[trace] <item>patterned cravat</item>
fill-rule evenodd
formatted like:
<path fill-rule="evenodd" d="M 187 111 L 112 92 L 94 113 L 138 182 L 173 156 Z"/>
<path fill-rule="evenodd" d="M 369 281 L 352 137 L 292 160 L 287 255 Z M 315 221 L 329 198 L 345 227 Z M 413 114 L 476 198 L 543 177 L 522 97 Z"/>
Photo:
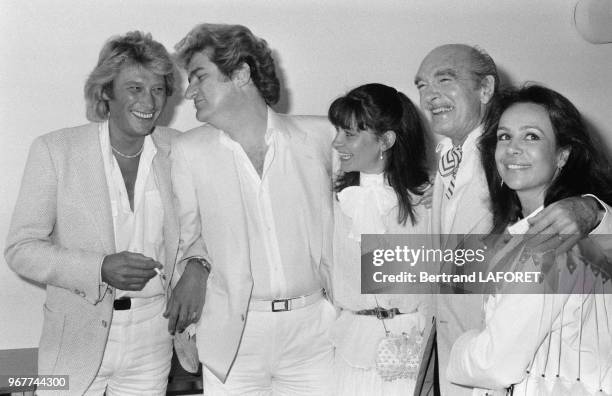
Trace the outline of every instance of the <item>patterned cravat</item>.
<path fill-rule="evenodd" d="M 455 185 L 456 176 L 462 157 L 462 148 L 459 144 L 459 146 L 454 146 L 441 156 L 439 163 L 439 172 L 442 177 L 446 178 L 450 176 L 450 182 L 448 183 L 448 187 L 445 193 L 446 198 L 449 199 L 452 197 Z"/>

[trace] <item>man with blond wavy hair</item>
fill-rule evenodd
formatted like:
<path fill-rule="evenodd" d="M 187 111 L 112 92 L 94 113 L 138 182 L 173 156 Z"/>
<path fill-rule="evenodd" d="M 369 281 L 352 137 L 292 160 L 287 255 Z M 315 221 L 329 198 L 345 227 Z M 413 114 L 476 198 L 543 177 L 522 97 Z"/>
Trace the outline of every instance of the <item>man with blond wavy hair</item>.
<path fill-rule="evenodd" d="M 98 62 L 84 86 L 89 124 L 48 133 L 35 139 L 31 147 L 9 233 L 5 253 L 8 264 L 19 274 L 46 286 L 43 329 L 38 352 L 39 375 L 68 375 L 69 387 L 61 394 L 76 395 L 164 395 L 172 356 L 172 338 L 167 329 L 167 321 L 163 316 L 169 283 L 177 281 L 172 277 L 178 250 L 178 225 L 172 202 L 168 153 L 171 137 L 177 135 L 176 130 L 155 126 L 173 89 L 173 64 L 166 49 L 148 34 L 131 32 L 110 39 L 101 50 Z"/>

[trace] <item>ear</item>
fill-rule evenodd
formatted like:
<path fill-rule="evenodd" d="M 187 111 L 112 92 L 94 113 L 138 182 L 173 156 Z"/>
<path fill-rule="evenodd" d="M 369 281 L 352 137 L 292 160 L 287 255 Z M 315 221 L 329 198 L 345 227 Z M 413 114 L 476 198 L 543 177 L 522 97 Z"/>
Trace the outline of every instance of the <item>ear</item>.
<path fill-rule="evenodd" d="M 232 81 L 233 81 L 239 86 L 243 86 L 247 84 L 251 81 L 250 72 L 250 66 L 245 62 L 243 62 L 239 68 L 235 70 L 232 74 Z"/>
<path fill-rule="evenodd" d="M 495 80 L 492 75 L 488 75 L 483 78 L 481 82 L 480 93 L 480 100 L 483 105 L 485 105 L 489 103 L 493 95 L 495 88 Z"/>
<path fill-rule="evenodd" d="M 393 130 L 388 130 L 381 136 L 382 150 L 385 151 L 389 150 L 395 143 L 396 139 L 396 134 Z"/>
<path fill-rule="evenodd" d="M 561 150 L 560 148 L 557 158 L 557 168 L 560 169 L 565 166 L 569 157 L 571 150 L 571 148 L 562 148 Z"/>

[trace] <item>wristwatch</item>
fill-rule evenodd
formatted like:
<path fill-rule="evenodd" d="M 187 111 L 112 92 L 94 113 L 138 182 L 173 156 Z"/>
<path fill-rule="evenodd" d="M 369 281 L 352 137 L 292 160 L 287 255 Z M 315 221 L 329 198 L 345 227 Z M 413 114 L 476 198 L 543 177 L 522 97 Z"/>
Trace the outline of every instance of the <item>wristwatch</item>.
<path fill-rule="evenodd" d="M 187 264 L 188 264 L 193 261 L 195 261 L 199 263 L 201 265 L 207 270 L 210 275 L 211 271 L 211 265 L 208 261 L 201 257 L 190 257 L 184 260 L 187 260 Z"/>

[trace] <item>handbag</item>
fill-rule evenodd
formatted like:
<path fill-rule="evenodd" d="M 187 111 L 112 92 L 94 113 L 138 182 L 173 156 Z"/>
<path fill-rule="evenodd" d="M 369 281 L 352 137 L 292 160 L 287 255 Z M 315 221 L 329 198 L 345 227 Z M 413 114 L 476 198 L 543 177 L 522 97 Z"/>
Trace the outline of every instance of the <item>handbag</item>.
<path fill-rule="evenodd" d="M 423 338 L 417 328 L 413 327 L 409 333 L 403 332 L 400 334 L 390 332 L 387 328 L 383 317 L 379 316 L 385 332 L 385 336 L 380 339 L 377 346 L 375 363 L 376 371 L 384 381 L 393 381 L 398 379 L 405 378 L 416 380 L 417 375 L 420 362 L 420 352 Z M 376 300 L 379 309 L 378 301 Z"/>

